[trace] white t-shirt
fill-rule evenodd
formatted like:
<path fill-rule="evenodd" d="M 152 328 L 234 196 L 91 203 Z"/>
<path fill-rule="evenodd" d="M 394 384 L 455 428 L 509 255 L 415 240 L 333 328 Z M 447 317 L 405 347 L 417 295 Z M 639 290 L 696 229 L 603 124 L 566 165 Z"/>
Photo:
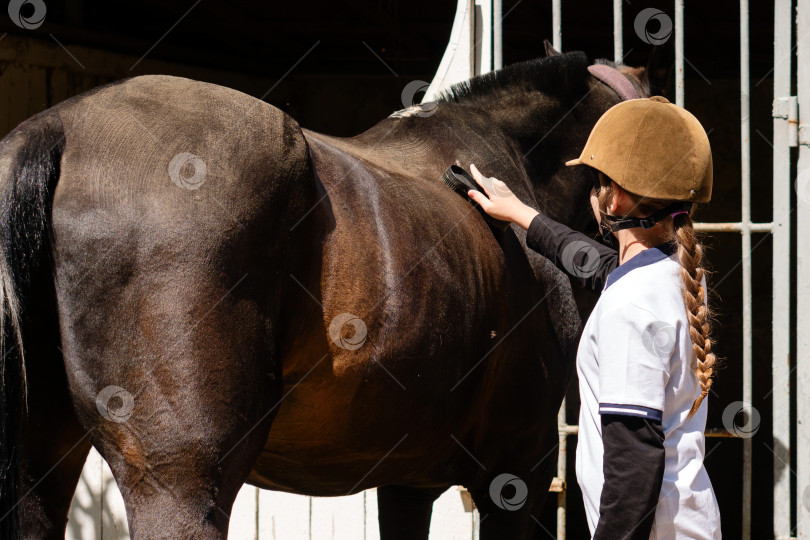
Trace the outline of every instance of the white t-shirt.
<path fill-rule="evenodd" d="M 600 413 L 621 414 L 661 420 L 665 436 L 665 471 L 650 539 L 721 539 L 720 518 L 716 498 L 703 463 L 705 448 L 704 431 L 709 400 L 705 398 L 693 417 L 687 420 L 688 413 L 700 389 L 695 373 L 696 359 L 689 333 L 689 325 L 682 295 L 680 263 L 667 247 L 647 249 L 615 269 L 609 276 L 604 289 L 584 329 L 578 348 L 577 365 L 581 403 L 576 461 L 577 479 L 583 494 L 589 528 L 592 536 L 598 523 L 603 477 L 603 449 Z"/>

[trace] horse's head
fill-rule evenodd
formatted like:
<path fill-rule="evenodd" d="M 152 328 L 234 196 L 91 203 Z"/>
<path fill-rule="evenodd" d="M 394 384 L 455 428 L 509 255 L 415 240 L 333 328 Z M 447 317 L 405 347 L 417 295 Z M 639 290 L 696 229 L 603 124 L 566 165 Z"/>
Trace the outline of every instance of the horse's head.
<path fill-rule="evenodd" d="M 588 197 L 596 178 L 586 167 L 565 167 L 565 161 L 578 157 L 594 124 L 603 113 L 622 99 L 613 87 L 592 75 L 588 68 L 590 63 L 583 52 L 558 53 L 548 46 L 546 57 L 510 65 L 496 72 L 492 72 L 455 85 L 442 94 L 441 100 L 459 105 L 448 109 L 449 113 L 464 116 L 474 125 L 475 117 L 483 118 L 479 130 L 498 130 L 490 139 L 503 138 L 489 148 L 480 148 L 483 173 L 503 179 L 522 200 L 534 202 L 538 209 L 552 218 L 580 230 L 595 226 Z M 648 97 L 652 86 L 648 68 L 619 65 L 607 60 L 598 60 L 594 63 L 615 70 L 615 77 L 624 78 L 639 97 Z"/>

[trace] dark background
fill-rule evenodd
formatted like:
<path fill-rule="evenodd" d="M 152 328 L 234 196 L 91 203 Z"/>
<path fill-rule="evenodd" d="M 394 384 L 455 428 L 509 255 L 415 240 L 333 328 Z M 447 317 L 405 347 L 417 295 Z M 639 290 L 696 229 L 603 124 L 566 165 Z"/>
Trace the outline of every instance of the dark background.
<path fill-rule="evenodd" d="M 212 0 L 178 2 L 81 0 L 68 3 L 48 1 L 46 23 L 36 30 L 22 30 L 0 15 L 0 33 L 8 33 L 0 42 L 0 127 L 3 135 L 23 119 L 71 95 L 110 80 L 145 73 L 172 73 L 228 85 L 265 100 L 293 115 L 303 127 L 345 137 L 359 133 L 402 106 L 401 89 L 411 80 L 431 81 L 448 41 L 456 3 L 423 0 L 267 2 L 246 0 L 238 4 Z M 699 213 L 702 221 L 735 221 L 740 219 L 740 165 L 739 8 L 737 2 L 689 2 L 685 12 L 686 104 L 710 133 L 715 166 L 714 201 Z M 769 235 L 753 235 L 754 404 L 763 422 L 753 441 L 752 538 L 772 538 L 773 446 L 771 434 L 771 243 Z M 728 404 L 742 399 L 742 344 L 741 251 L 738 233 L 719 233 L 706 238 L 713 273 L 709 281 L 716 314 L 716 350 L 723 363 L 710 399 L 709 428 L 722 428 L 722 413 Z M 752 1 L 750 19 L 751 122 L 753 221 L 771 221 L 772 184 L 771 175 L 773 32 L 772 4 Z M 740 538 L 742 495 L 742 440 L 709 437 L 706 463 L 720 504 L 725 538 Z M 551 2 L 540 0 L 504 0 L 504 65 L 543 55 L 543 38 L 551 39 Z M 563 2 L 563 50 L 583 50 L 592 58 L 613 56 L 612 5 L 604 0 Z M 635 34 L 632 21 L 643 8 L 656 7 L 673 17 L 672 2 L 625 2 L 624 21 L 626 64 L 644 66 L 652 48 Z M 588 538 L 583 509 L 573 472 L 575 436 L 569 445 L 569 538 Z M 549 530 L 554 530 L 556 497 L 551 495 L 542 521 Z M 568 422 L 577 423 L 576 383 L 571 383 Z M 665 94 L 674 101 L 673 84 Z M 557 411 L 537 411 L 551 416 Z"/>

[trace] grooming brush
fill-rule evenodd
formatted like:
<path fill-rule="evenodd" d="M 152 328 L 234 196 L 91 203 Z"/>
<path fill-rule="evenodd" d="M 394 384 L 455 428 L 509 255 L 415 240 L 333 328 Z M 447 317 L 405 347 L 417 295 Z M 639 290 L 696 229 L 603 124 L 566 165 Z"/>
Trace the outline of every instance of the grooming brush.
<path fill-rule="evenodd" d="M 481 206 L 468 196 L 467 192 L 471 189 L 479 191 L 486 197 L 485 191 L 481 188 L 470 174 L 462 168 L 456 165 L 451 165 L 445 172 L 442 177 L 443 182 L 456 193 L 476 208 L 488 225 L 496 229 L 503 231 L 509 228 L 510 222 L 499 220 L 489 215 Z"/>

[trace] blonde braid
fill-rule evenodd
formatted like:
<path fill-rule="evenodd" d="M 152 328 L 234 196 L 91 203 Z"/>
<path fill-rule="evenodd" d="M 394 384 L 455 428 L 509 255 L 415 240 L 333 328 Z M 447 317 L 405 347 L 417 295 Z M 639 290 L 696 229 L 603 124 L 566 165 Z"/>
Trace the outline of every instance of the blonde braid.
<path fill-rule="evenodd" d="M 712 341 L 710 337 L 710 313 L 705 303 L 706 293 L 702 283 L 705 271 L 701 266 L 703 255 L 703 248 L 696 238 L 691 219 L 687 213 L 673 217 L 673 224 L 678 250 L 678 256 L 681 266 L 681 275 L 684 288 L 683 297 L 690 326 L 689 331 L 697 361 L 696 374 L 701 390 L 700 394 L 695 400 L 688 414 L 688 419 L 697 411 L 704 398 L 708 395 L 713 381 L 712 377 L 716 358 L 712 350 Z"/>

